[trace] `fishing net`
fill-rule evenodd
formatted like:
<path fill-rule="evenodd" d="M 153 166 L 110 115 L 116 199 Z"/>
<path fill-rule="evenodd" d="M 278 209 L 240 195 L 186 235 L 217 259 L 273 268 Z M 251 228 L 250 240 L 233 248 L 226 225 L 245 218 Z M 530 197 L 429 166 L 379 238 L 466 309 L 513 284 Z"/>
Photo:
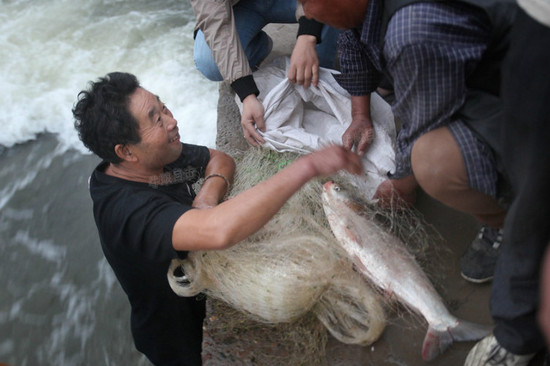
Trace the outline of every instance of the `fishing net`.
<path fill-rule="evenodd" d="M 285 364 L 318 364 L 319 352 L 324 350 L 326 336 L 318 329 L 320 321 L 336 339 L 344 343 L 364 345 L 371 344 L 379 338 L 386 324 L 383 296 L 355 270 L 351 261 L 336 240 L 325 217 L 321 200 L 322 181 L 313 179 L 291 198 L 271 221 L 258 232 L 229 249 L 220 251 L 192 251 L 186 260 L 173 260 L 168 273 L 168 280 L 173 290 L 180 296 L 190 296 L 203 293 L 230 306 L 236 312 L 228 314 L 224 311 L 225 329 L 233 329 L 227 333 L 237 333 L 245 327 L 252 331 L 260 324 L 286 325 L 284 331 L 275 333 L 282 335 L 276 342 L 283 343 L 289 340 L 303 351 L 287 354 L 279 360 Z M 237 161 L 237 169 L 231 197 L 272 176 L 298 157 L 296 153 L 278 153 L 271 150 L 250 148 Z M 380 216 L 391 223 L 387 228 L 403 235 L 411 235 L 425 239 L 425 234 L 419 234 L 419 222 L 405 221 L 407 227 L 418 226 L 412 230 L 401 230 L 394 215 L 380 211 Z M 341 182 L 351 179 L 346 175 L 331 177 Z M 309 361 L 291 359 L 293 357 L 309 358 Z M 413 249 L 421 253 L 421 247 Z"/>
<path fill-rule="evenodd" d="M 302 365 L 321 366 L 326 365 L 326 347 L 328 340 L 326 329 L 313 313 L 309 312 L 295 321 L 288 323 L 273 323 L 259 322 L 247 316 L 242 312 L 220 300 L 209 298 L 207 305 L 207 314 L 211 314 L 205 321 L 203 341 L 204 346 L 202 358 L 204 366 L 235 365 Z"/>
<path fill-rule="evenodd" d="M 256 320 L 269 323 L 292 322 L 312 310 L 336 338 L 346 343 L 369 344 L 378 338 L 384 327 L 384 313 L 377 294 L 354 269 L 332 234 L 325 217 L 320 199 L 321 183 L 315 180 L 306 185 L 286 203 L 276 216 L 257 233 L 229 249 L 220 251 L 192 251 L 186 260 L 173 262 L 169 272 L 169 280 L 175 292 L 181 296 L 192 296 L 201 292 L 224 301 Z M 270 150 L 249 149 L 237 164 L 237 170 L 231 195 L 235 195 L 270 177 L 298 156 L 293 153 L 277 153 Z M 184 274 L 179 277 L 173 273 L 180 265 Z"/>

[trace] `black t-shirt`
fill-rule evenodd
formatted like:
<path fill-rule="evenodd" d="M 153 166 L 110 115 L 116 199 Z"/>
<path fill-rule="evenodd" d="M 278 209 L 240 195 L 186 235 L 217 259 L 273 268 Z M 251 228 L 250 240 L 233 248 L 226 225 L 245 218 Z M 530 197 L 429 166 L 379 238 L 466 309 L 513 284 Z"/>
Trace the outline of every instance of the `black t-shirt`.
<path fill-rule="evenodd" d="M 104 174 L 108 162 L 102 162 L 94 171 L 90 180 L 90 192 L 93 202 L 94 216 L 104 254 L 116 275 L 131 304 L 131 327 L 136 348 L 147 356 L 155 365 L 201 365 L 200 357 L 202 337 L 202 324 L 205 313 L 204 299 L 178 297 L 171 289 L 167 280 L 168 266 L 173 258 L 186 256 L 188 252 L 177 252 L 172 245 L 172 233 L 174 225 L 180 216 L 190 209 L 195 195 L 192 186 L 202 175 L 211 156 L 207 147 L 183 144 L 182 153 L 177 161 L 165 167 L 166 176 L 157 177 L 149 183 L 133 182 Z M 170 184 L 164 184 L 169 172 L 173 178 Z"/>

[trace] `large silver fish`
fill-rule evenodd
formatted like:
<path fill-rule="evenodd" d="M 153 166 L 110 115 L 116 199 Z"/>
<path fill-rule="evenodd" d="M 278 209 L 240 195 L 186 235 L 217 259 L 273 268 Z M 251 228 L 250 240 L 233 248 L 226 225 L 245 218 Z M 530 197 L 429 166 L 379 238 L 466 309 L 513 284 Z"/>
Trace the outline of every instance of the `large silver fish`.
<path fill-rule="evenodd" d="M 322 200 L 327 219 L 336 238 L 347 252 L 357 268 L 361 272 L 376 285 L 425 318 L 428 323 L 428 330 L 423 343 L 422 356 L 425 361 L 432 360 L 447 349 L 455 341 L 467 341 L 480 339 L 491 332 L 492 327 L 464 321 L 457 318 L 450 313 L 428 278 L 417 262 L 398 238 L 382 229 L 374 222 L 357 213 L 357 204 L 342 187 L 333 182 L 327 182 L 323 187 Z"/>

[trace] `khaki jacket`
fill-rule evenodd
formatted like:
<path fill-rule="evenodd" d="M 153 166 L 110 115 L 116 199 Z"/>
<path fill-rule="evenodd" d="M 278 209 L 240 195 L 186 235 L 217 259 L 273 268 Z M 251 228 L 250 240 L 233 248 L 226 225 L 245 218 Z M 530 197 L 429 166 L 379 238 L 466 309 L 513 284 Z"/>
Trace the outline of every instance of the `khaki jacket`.
<path fill-rule="evenodd" d="M 216 64 L 224 80 L 232 83 L 236 80 L 252 74 L 250 67 L 237 33 L 232 7 L 240 0 L 190 0 L 196 20 L 196 24 L 195 29 L 199 29 L 204 33 L 205 39 L 211 50 Z M 296 20 L 304 15 L 301 5 L 297 3 Z"/>

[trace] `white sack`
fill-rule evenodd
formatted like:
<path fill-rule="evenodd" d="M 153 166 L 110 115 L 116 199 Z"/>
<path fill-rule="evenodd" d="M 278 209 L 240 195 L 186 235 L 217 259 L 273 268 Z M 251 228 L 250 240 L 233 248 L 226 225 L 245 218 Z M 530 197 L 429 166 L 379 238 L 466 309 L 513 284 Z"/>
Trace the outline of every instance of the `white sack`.
<path fill-rule="evenodd" d="M 299 85 L 290 83 L 288 77 L 289 57 L 279 57 L 270 64 L 262 67 L 254 73 L 254 78 L 260 91 L 260 95 L 265 111 L 266 133 L 259 132 L 265 140 L 265 147 L 281 152 L 290 151 L 305 154 L 319 149 L 327 144 L 341 144 L 341 137 L 351 122 L 351 102 L 349 94 L 340 87 L 331 74 L 336 71 L 320 68 L 318 88 L 311 86 L 307 89 Z M 365 176 L 359 183 L 365 191 L 367 198 L 372 198 L 378 185 L 387 178 L 387 173 L 395 171 L 395 125 L 390 106 L 377 93 L 371 93 L 371 112 L 375 133 L 375 139 L 363 159 Z M 242 114 L 242 104 L 237 96 L 237 103 Z"/>

